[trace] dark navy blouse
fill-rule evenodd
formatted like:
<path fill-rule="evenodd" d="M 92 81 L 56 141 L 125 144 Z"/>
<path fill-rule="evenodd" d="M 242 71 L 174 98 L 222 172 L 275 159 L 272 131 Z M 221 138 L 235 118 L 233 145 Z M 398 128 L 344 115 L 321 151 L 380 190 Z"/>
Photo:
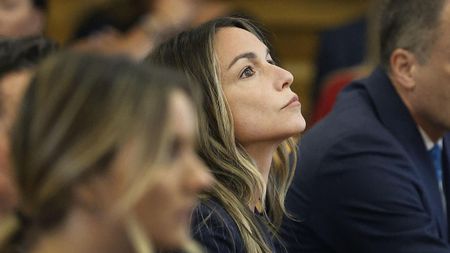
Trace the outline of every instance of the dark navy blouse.
<path fill-rule="evenodd" d="M 232 218 L 219 202 L 213 199 L 209 199 L 200 203 L 194 211 L 192 219 L 191 229 L 194 239 L 200 243 L 203 246 L 207 253 L 252 253 L 250 252 L 246 252 L 242 237 L 236 224 Z M 255 214 L 256 219 L 269 245 L 272 249 L 272 252 L 275 252 L 273 240 L 268 228 L 267 228 L 259 214 Z"/>

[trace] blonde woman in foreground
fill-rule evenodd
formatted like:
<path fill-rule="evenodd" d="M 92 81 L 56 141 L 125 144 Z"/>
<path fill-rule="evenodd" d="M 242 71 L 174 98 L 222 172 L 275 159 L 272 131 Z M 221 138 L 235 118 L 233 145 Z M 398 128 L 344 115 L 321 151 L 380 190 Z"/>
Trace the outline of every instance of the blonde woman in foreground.
<path fill-rule="evenodd" d="M 108 58 L 84 54 L 63 53 L 52 57 L 40 66 L 25 96 L 17 122 L 14 128 L 13 149 L 17 186 L 22 197 L 16 212 L 9 215 L 0 225 L 0 252 L 63 252 L 67 253 L 78 252 L 152 252 L 157 249 L 182 249 L 192 244 L 189 235 L 189 217 L 197 199 L 196 195 L 210 185 L 212 178 L 195 152 L 195 141 L 196 116 L 191 104 L 192 93 L 185 85 L 185 81 L 171 71 L 155 67 L 145 68 L 119 58 Z"/>
<path fill-rule="evenodd" d="M 207 23 L 193 30 L 185 32 L 156 48 L 147 61 L 174 67 L 185 73 L 194 84 L 198 83 L 203 94 L 203 103 L 198 105 L 200 124 L 200 153 L 218 182 L 204 197 L 202 202 L 195 210 L 191 227 L 195 238 L 203 244 L 209 252 L 218 252 L 222 253 L 235 252 L 262 253 L 275 252 L 273 240 L 284 213 L 284 199 L 294 171 L 296 157 L 294 137 L 305 129 L 305 121 L 301 113 L 301 106 L 297 96 L 290 88 L 294 78 L 291 73 L 278 66 L 272 58 L 269 45 L 258 27 L 248 20 L 239 18 L 220 18 Z"/>

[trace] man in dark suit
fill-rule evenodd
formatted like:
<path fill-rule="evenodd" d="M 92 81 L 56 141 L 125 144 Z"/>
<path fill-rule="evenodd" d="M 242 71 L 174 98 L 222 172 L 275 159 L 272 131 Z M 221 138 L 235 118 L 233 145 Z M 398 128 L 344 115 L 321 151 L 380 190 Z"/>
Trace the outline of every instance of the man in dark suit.
<path fill-rule="evenodd" d="M 287 208 L 296 220 L 285 219 L 280 233 L 289 252 L 394 253 L 450 253 L 448 224 L 450 209 L 450 110 L 450 0 L 386 0 L 381 11 L 381 65 L 366 79 L 354 82 L 341 94 L 331 114 L 306 133 L 301 141 L 299 153 L 300 158 L 295 178 L 287 197 Z"/>

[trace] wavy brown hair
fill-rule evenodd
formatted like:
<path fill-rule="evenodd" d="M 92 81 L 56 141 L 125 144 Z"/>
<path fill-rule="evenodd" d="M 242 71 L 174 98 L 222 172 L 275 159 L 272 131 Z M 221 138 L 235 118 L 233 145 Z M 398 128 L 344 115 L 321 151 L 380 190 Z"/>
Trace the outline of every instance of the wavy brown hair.
<path fill-rule="evenodd" d="M 264 212 L 267 223 L 274 233 L 277 230 L 285 213 L 284 200 L 294 172 L 296 159 L 296 143 L 292 137 L 281 143 L 275 152 L 267 186 L 267 192 L 265 192 L 262 176 L 252 159 L 235 137 L 232 115 L 222 88 L 214 45 L 215 33 L 222 27 L 235 27 L 243 29 L 253 34 L 269 48 L 271 48 L 261 29 L 251 21 L 241 18 L 225 17 L 208 22 L 195 29 L 184 32 L 156 48 L 146 61 L 173 67 L 185 73 L 192 84 L 200 86 L 203 102 L 198 105 L 199 115 L 200 141 L 200 155 L 206 162 L 217 180 L 217 182 L 207 195 L 220 201 L 236 223 L 244 241 L 247 252 L 266 253 L 271 252 L 270 246 L 265 242 L 263 233 L 257 225 L 254 215 L 248 207 L 252 203 L 258 202 L 257 196 L 266 196 L 262 200 L 262 207 L 268 207 Z"/>

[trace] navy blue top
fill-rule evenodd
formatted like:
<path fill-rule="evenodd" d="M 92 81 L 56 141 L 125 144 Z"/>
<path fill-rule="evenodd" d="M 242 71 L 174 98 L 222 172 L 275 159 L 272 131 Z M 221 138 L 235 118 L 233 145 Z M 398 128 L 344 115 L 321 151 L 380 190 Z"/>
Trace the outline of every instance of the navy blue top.
<path fill-rule="evenodd" d="M 208 253 L 246 253 L 243 240 L 238 228 L 235 222 L 229 214 L 219 202 L 213 199 L 209 199 L 200 203 L 194 211 L 192 219 L 191 229 L 194 239 L 200 243 Z M 259 214 L 254 214 L 259 224 L 257 224 L 261 229 L 270 247 L 274 250 L 271 252 L 275 252 L 273 241 L 267 226 L 264 224 Z"/>

